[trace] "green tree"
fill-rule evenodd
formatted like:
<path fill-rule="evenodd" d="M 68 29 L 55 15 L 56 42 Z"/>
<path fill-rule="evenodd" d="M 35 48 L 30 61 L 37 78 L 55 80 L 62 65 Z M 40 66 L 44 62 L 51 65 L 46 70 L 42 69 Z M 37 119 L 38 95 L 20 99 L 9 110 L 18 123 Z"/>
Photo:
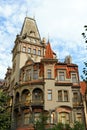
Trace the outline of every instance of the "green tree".
<path fill-rule="evenodd" d="M 0 130 L 10 130 L 11 119 L 10 118 L 10 113 L 7 109 L 7 102 L 9 99 L 9 97 L 5 94 L 2 92 L 0 92 Z"/>
<path fill-rule="evenodd" d="M 74 125 L 73 129 L 71 130 L 85 130 L 85 128 L 83 124 L 79 122 L 75 122 Z"/>
<path fill-rule="evenodd" d="M 41 113 L 38 120 L 35 122 L 35 129 L 38 130 L 45 130 L 45 127 L 47 123 L 48 116 L 47 116 L 43 113 Z"/>

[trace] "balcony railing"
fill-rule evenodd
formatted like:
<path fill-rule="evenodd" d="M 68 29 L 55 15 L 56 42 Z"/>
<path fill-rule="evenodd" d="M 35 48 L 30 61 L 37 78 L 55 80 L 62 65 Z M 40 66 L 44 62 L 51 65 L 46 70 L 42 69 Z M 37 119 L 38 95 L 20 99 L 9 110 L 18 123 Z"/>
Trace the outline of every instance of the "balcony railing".
<path fill-rule="evenodd" d="M 78 107 L 82 105 L 81 102 L 73 102 L 73 107 Z"/>
<path fill-rule="evenodd" d="M 44 101 L 42 100 L 44 99 L 40 100 L 42 99 L 38 100 L 40 99 L 36 100 L 38 99 L 33 99 L 31 102 L 32 107 L 33 106 L 38 106 L 39 105 L 43 106 Z"/>
<path fill-rule="evenodd" d="M 14 105 L 14 107 L 15 109 L 19 107 L 19 106 L 22 107 L 29 107 L 31 102 L 31 100 L 27 100 L 25 101 L 16 102 Z"/>
<path fill-rule="evenodd" d="M 32 106 L 43 106 L 44 101 L 40 99 L 40 100 L 33 99 L 35 100 L 30 101 L 32 100 L 21 101 L 14 104 L 14 108 L 16 109 L 20 107 L 22 108 L 26 107 L 25 108 Z"/>

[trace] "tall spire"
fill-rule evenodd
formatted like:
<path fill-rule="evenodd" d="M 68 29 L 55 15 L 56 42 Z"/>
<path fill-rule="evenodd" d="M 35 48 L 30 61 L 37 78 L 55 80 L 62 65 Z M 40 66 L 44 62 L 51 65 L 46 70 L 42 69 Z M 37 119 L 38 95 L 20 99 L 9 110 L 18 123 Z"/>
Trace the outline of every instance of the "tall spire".
<path fill-rule="evenodd" d="M 52 59 L 53 59 L 53 52 L 50 45 L 49 39 L 48 38 L 48 42 L 46 47 L 45 58 Z"/>

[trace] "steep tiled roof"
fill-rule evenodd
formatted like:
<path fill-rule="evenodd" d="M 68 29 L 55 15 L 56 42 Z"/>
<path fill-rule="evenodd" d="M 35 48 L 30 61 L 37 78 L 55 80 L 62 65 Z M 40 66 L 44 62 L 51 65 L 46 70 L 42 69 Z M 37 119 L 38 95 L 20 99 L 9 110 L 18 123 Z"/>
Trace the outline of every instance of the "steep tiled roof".
<path fill-rule="evenodd" d="M 86 91 L 86 84 L 83 80 L 81 83 L 80 81 L 80 85 L 81 89 L 79 90 L 81 90 L 81 94 L 84 95 Z"/>
<path fill-rule="evenodd" d="M 26 34 L 29 36 L 32 36 L 34 33 L 34 37 L 35 37 L 40 39 L 40 35 L 37 27 L 36 21 L 34 19 L 27 17 L 26 17 L 24 21 L 24 23 L 22 27 L 21 34 L 22 36 Z"/>
<path fill-rule="evenodd" d="M 45 58 L 52 59 L 53 57 L 53 52 L 50 45 L 49 40 L 46 47 L 45 56 Z"/>

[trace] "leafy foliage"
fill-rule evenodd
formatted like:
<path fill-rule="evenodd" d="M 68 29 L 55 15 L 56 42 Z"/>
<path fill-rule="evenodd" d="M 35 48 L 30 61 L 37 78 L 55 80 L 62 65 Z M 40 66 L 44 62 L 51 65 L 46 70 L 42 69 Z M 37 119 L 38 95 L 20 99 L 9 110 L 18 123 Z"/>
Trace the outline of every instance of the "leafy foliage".
<path fill-rule="evenodd" d="M 87 82 L 87 62 L 84 62 L 85 67 L 83 69 L 83 75 L 80 77 L 84 80 L 83 81 Z"/>
<path fill-rule="evenodd" d="M 41 114 L 39 118 L 35 123 L 35 126 L 36 130 L 45 130 L 45 126 L 47 122 L 48 117 L 42 113 Z"/>
<path fill-rule="evenodd" d="M 10 128 L 11 121 L 10 120 L 10 114 L 7 110 L 7 102 L 9 98 L 7 95 L 2 92 L 0 92 L 0 130 L 9 130 Z"/>
<path fill-rule="evenodd" d="M 85 130 L 85 128 L 83 124 L 79 122 L 75 122 L 74 125 L 73 129 L 71 130 Z"/>

